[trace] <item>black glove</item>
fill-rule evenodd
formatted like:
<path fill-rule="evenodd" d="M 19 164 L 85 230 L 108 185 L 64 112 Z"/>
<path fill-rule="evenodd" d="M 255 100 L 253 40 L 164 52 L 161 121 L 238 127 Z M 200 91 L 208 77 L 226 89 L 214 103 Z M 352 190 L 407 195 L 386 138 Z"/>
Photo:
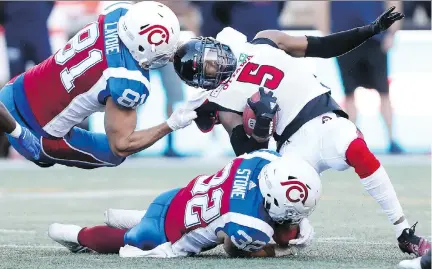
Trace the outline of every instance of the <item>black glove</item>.
<path fill-rule="evenodd" d="M 405 17 L 403 13 L 397 12 L 391 12 L 395 10 L 395 6 L 391 7 L 387 11 L 382 14 L 372 23 L 371 24 L 375 33 L 377 34 L 382 32 L 386 30 L 394 23 L 399 20 L 400 20 Z"/>
<path fill-rule="evenodd" d="M 219 108 L 215 103 L 210 102 L 206 101 L 206 102 L 196 109 L 195 110 L 197 113 L 197 118 L 194 120 L 197 126 L 202 132 L 206 133 L 211 131 L 216 124 L 219 124 L 218 112 Z"/>
<path fill-rule="evenodd" d="M 273 125 L 272 121 L 275 115 L 279 108 L 276 97 L 273 97 L 273 93 L 274 92 L 270 91 L 266 93 L 263 87 L 260 87 L 259 90 L 260 96 L 260 100 L 254 103 L 249 97 L 247 102 L 249 106 L 254 112 L 256 116 L 256 121 L 253 133 L 256 136 L 262 138 L 269 138 L 272 134 L 271 129 L 273 129 Z"/>

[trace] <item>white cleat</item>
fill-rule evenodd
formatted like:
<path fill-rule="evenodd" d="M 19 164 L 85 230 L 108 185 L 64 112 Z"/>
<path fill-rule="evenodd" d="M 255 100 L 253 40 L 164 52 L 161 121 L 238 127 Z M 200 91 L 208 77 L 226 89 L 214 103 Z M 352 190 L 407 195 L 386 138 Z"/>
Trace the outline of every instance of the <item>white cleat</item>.
<path fill-rule="evenodd" d="M 404 260 L 399 263 L 399 268 L 408 269 L 421 269 L 421 257 L 419 257 L 414 259 L 408 260 Z"/>
<path fill-rule="evenodd" d="M 146 212 L 146 210 L 133 210 L 113 209 L 108 209 L 104 214 L 104 219 L 105 224 L 109 226 L 109 227 L 123 229 L 130 229 L 139 224 Z"/>
<path fill-rule="evenodd" d="M 81 231 L 82 227 L 76 225 L 62 224 L 58 223 L 54 223 L 49 226 L 48 235 L 51 239 L 65 247 L 73 253 L 89 252 L 88 248 L 80 245 L 78 241 L 78 233 Z"/>

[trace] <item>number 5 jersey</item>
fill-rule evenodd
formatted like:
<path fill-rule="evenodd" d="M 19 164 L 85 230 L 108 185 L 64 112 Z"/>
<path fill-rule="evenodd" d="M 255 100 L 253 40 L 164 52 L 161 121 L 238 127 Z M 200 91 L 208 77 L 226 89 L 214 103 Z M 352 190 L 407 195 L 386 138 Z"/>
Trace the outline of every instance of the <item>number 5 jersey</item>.
<path fill-rule="evenodd" d="M 281 135 L 285 128 L 291 123 L 306 104 L 313 99 L 330 91 L 330 89 L 321 84 L 305 64 L 304 59 L 297 59 L 290 56 L 276 46 L 271 40 L 262 38 L 247 42 L 246 37 L 241 33 L 229 27 L 224 29 L 217 35 L 216 39 L 222 43 L 228 45 L 237 59 L 237 68 L 229 79 L 216 89 L 211 92 L 209 101 L 218 104 L 222 110 L 234 111 L 242 113 L 247 102 L 247 98 L 251 97 L 257 91 L 260 86 L 264 87 L 268 90 L 273 90 L 280 108 L 278 114 L 278 123 L 276 127 L 276 134 Z"/>

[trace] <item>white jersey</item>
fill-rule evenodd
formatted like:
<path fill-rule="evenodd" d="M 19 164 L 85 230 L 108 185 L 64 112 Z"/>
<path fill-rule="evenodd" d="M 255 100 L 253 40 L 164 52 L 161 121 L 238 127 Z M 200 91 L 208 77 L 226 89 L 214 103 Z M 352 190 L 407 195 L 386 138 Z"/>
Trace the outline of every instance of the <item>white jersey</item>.
<path fill-rule="evenodd" d="M 241 33 L 231 28 L 225 28 L 218 34 L 216 39 L 222 43 L 228 45 L 237 59 L 237 68 L 229 80 L 210 93 L 209 101 L 213 102 L 224 108 L 239 112 L 243 112 L 248 98 L 258 91 L 260 87 L 274 91 L 274 95 L 277 99 L 280 109 L 277 116 L 278 122 L 276 129 L 276 133 L 281 135 L 287 125 L 291 123 L 305 105 L 310 101 L 316 97 L 330 91 L 327 87 L 323 86 L 307 68 L 302 59 L 297 59 L 290 56 L 283 51 L 266 44 L 252 44 L 247 42 L 245 36 Z"/>

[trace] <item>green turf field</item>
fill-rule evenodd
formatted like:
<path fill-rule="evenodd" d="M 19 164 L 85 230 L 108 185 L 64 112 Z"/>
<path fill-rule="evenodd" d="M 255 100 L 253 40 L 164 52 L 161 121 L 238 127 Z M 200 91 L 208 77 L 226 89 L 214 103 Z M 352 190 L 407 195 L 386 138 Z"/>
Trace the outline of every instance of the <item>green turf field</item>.
<path fill-rule="evenodd" d="M 59 268 L 64 269 L 99 268 L 189 268 L 309 268 L 313 269 L 324 268 L 395 268 L 400 260 L 407 257 L 398 250 L 392 228 L 386 218 L 372 199 L 364 191 L 353 171 L 337 172 L 325 172 L 323 176 L 323 197 L 311 219 L 317 233 L 314 245 L 295 256 L 272 259 L 227 259 L 218 248 L 200 257 L 168 260 L 146 259 L 121 259 L 117 255 L 71 254 L 50 240 L 45 233 L 50 222 L 72 223 L 82 225 L 103 224 L 103 211 L 108 208 L 145 209 L 149 202 L 159 193 L 170 188 L 181 186 L 198 174 L 215 172 L 223 161 L 216 161 L 210 164 L 206 160 L 180 161 L 158 161 L 143 159 L 138 162 L 125 163 L 122 167 L 89 171 L 73 169 L 41 169 L 24 166 L 16 166 L 3 163 L 0 172 L 0 268 Z M 386 165 L 407 216 L 412 224 L 418 219 L 418 234 L 431 235 L 431 180 L 430 167 L 427 157 L 419 163 L 399 158 Z"/>

